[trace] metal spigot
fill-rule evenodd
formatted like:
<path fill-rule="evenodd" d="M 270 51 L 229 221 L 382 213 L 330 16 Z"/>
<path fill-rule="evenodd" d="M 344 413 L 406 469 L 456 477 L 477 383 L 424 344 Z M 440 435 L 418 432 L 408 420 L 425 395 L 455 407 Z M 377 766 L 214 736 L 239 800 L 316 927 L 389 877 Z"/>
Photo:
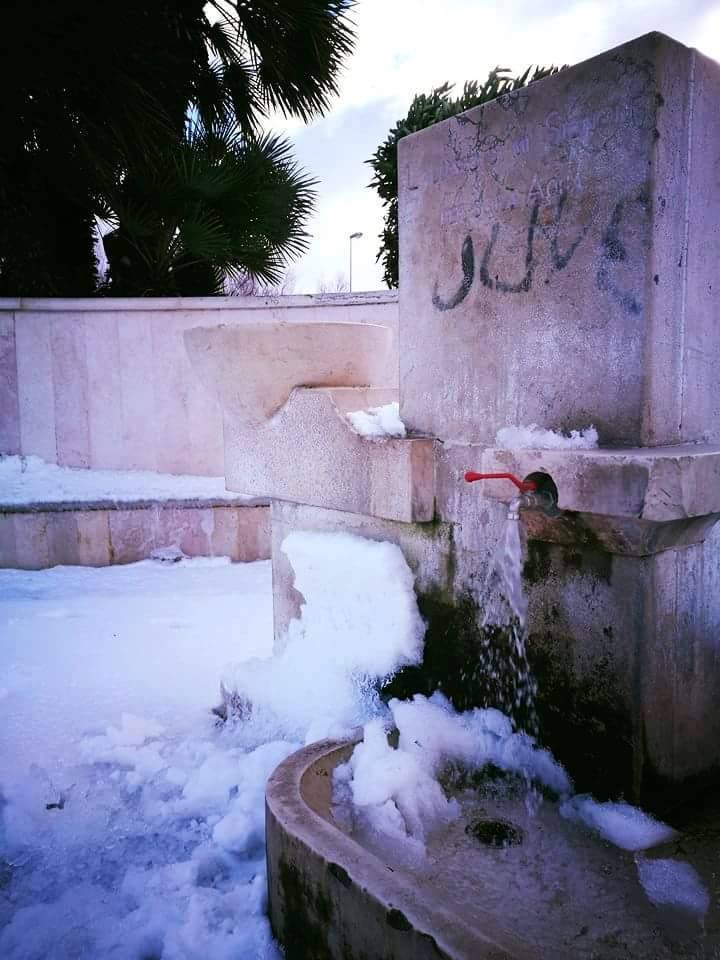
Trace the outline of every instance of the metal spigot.
<path fill-rule="evenodd" d="M 529 491 L 523 493 L 512 501 L 509 507 L 507 517 L 510 520 L 519 520 L 520 513 L 520 509 L 540 510 L 548 516 L 557 516 L 559 513 L 555 499 L 548 492 L 534 491 Z"/>
<path fill-rule="evenodd" d="M 530 509 L 539 510 L 551 517 L 559 515 L 556 497 L 548 489 L 538 490 L 538 484 L 533 480 L 522 480 L 510 473 L 489 473 L 485 474 L 469 471 L 463 476 L 467 483 L 487 479 L 508 479 L 520 490 L 520 495 L 513 500 L 509 507 L 507 516 L 509 520 L 519 520 L 521 509 Z"/>

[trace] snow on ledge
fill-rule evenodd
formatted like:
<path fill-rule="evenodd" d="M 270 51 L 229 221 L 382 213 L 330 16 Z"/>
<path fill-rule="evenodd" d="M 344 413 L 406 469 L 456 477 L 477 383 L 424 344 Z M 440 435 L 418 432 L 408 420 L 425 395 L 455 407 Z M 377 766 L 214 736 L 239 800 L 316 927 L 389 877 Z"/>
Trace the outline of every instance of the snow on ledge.
<path fill-rule="evenodd" d="M 225 490 L 225 477 L 214 477 L 162 474 L 149 471 L 123 471 L 68 468 L 45 462 L 40 457 L 2 456 L 0 460 L 0 506 L 22 506 L 37 503 L 55 503 L 70 502 L 84 503 L 108 501 L 119 503 L 136 503 L 146 501 L 194 500 L 221 500 L 234 501 L 255 499 Z"/>
<path fill-rule="evenodd" d="M 569 435 L 542 428 L 535 424 L 527 426 L 504 427 L 497 432 L 495 441 L 496 447 L 509 450 L 526 449 L 563 449 L 567 450 L 578 449 L 585 450 L 598 448 L 598 432 L 594 426 L 590 426 L 584 430 L 572 430 Z"/>
<path fill-rule="evenodd" d="M 398 402 L 392 402 L 383 406 L 348 413 L 347 417 L 355 431 L 362 436 L 373 438 L 394 437 L 406 437 L 406 427 L 400 418 Z"/>

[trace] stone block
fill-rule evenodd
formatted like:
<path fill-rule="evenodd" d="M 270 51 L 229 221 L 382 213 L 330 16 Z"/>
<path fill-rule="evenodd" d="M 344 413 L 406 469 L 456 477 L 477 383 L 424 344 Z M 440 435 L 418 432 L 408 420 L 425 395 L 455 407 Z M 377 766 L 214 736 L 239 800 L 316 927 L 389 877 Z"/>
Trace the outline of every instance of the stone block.
<path fill-rule="evenodd" d="M 720 254 L 720 193 L 716 179 L 720 152 L 720 117 L 715 108 L 720 90 L 720 66 L 656 32 L 406 138 L 399 145 L 400 269 L 400 382 L 402 415 L 411 429 L 449 441 L 492 445 L 499 427 L 535 423 L 553 430 L 595 424 L 605 444 L 638 446 L 720 441 L 720 395 L 715 385 L 720 353 L 715 321 L 720 290 L 714 273 Z"/>
<path fill-rule="evenodd" d="M 87 371 L 87 387 L 88 423 L 91 466 L 95 469 L 113 469 L 123 463 L 123 410 L 121 384 L 121 363 L 118 326 L 120 321 L 117 313 L 103 312 L 89 317 L 85 327 Z"/>
<path fill-rule="evenodd" d="M 13 568 L 17 566 L 17 557 L 14 515 L 0 512 L 0 568 Z"/>
<path fill-rule="evenodd" d="M 46 513 L 17 513 L 12 515 L 15 537 L 15 566 L 20 569 L 42 569 L 53 565 L 52 552 L 48 528 L 49 519 Z"/>
<path fill-rule="evenodd" d="M 393 438 L 371 439 L 355 433 L 346 416 L 347 412 L 388 403 L 394 392 L 351 388 L 321 389 L 298 388 L 273 418 L 252 429 L 225 413 L 226 485 L 228 489 L 252 495 L 320 506 L 330 509 L 407 522 L 432 521 L 434 514 L 434 441 L 424 438 L 407 439 Z"/>

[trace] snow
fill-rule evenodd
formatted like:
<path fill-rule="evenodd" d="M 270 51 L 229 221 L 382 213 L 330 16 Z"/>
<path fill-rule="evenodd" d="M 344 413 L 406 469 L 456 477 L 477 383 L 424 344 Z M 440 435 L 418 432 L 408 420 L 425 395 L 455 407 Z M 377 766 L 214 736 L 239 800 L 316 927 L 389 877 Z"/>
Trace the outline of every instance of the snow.
<path fill-rule="evenodd" d="M 683 861 L 672 859 L 653 859 L 638 857 L 636 863 L 639 879 L 649 900 L 659 906 L 670 905 L 704 917 L 710 905 L 710 896 L 698 873 L 691 865 Z"/>
<path fill-rule="evenodd" d="M 282 546 L 295 572 L 295 587 L 305 599 L 300 619 L 291 622 L 284 648 L 271 662 L 257 660 L 227 672 L 223 680 L 224 688 L 252 705 L 254 720 L 271 735 L 282 733 L 305 742 L 346 735 L 381 709 L 376 690 L 377 681 L 389 676 L 400 667 L 421 660 L 425 626 L 419 614 L 413 588 L 413 576 L 399 548 L 394 544 L 372 541 L 344 533 L 295 532 L 287 537 Z"/>
<path fill-rule="evenodd" d="M 24 457 L 14 456 L 0 456 L 0 503 L 4 505 L 24 505 L 34 503 L 82 502 L 109 501 L 119 503 L 133 503 L 151 500 L 235 500 L 250 499 L 226 490 L 224 477 L 212 477 L 162 474 L 149 471 L 90 470 L 61 467 L 34 456 Z"/>
<path fill-rule="evenodd" d="M 586 795 L 578 795 L 562 805 L 560 811 L 562 815 L 569 819 L 581 822 L 610 842 L 624 850 L 633 851 L 641 851 L 668 842 L 677 835 L 673 829 L 643 811 L 624 802 L 598 802 Z"/>
<path fill-rule="evenodd" d="M 622 850 L 642 851 L 675 839 L 675 831 L 638 808 L 623 802 L 598 802 L 586 795 L 572 796 L 572 783 L 565 770 L 546 749 L 540 749 L 528 734 L 514 730 L 510 719 L 496 709 L 473 709 L 459 714 L 442 694 L 436 691 L 430 698 L 417 694 L 411 701 L 390 700 L 390 716 L 374 718 L 364 725 L 363 739 L 355 748 L 349 760 L 335 771 L 335 799 L 341 816 L 348 814 L 345 808 L 351 802 L 359 822 L 376 833 L 405 843 L 408 850 L 422 855 L 428 834 L 459 815 L 459 805 L 446 797 L 439 780 L 445 770 L 456 768 L 472 772 L 491 764 L 505 772 L 519 775 L 529 784 L 540 784 L 560 799 L 560 813 L 567 818 L 581 823 Z M 670 866 L 662 873 L 660 867 L 644 867 L 648 887 L 659 888 L 669 874 Z M 687 876 L 683 884 L 678 882 L 679 898 L 691 899 L 693 887 Z M 390 746 L 387 732 L 394 727 L 398 735 L 397 747 Z"/>
<path fill-rule="evenodd" d="M 68 960 L 97 958 L 185 960 L 280 960 L 265 913 L 264 790 L 269 773 L 305 740 L 366 722 L 382 709 L 375 689 L 379 678 L 421 655 L 424 627 L 415 603 L 412 575 L 398 547 L 341 534 L 296 533 L 284 542 L 304 598 L 300 621 L 293 622 L 285 649 L 272 660 L 272 605 L 270 564 L 232 565 L 222 560 L 200 559 L 96 569 L 59 567 L 36 572 L 0 571 L 1 672 L 4 690 L 0 736 L 0 955 L 5 960 Z M 244 719 L 217 725 L 210 713 L 223 673 L 238 680 L 248 708 Z"/>
<path fill-rule="evenodd" d="M 597 430 L 592 425 L 584 430 L 571 430 L 569 435 L 542 428 L 535 424 L 527 426 L 504 427 L 497 432 L 495 443 L 497 447 L 510 450 L 519 449 L 549 449 L 572 450 L 588 450 L 597 448 L 599 439 Z"/>
<path fill-rule="evenodd" d="M 355 431 L 364 436 L 372 438 L 395 437 L 406 437 L 406 428 L 400 417 L 398 401 L 370 409 L 366 411 L 349 412 L 347 416 Z"/>
<path fill-rule="evenodd" d="M 456 712 L 442 693 L 382 705 L 377 690 L 382 679 L 422 656 L 425 627 L 417 608 L 410 569 L 397 546 L 342 533 L 295 532 L 281 545 L 293 568 L 302 609 L 273 657 L 271 576 L 269 562 L 245 565 L 207 558 L 94 569 L 58 567 L 41 571 L 0 571 L 0 710 L 0 955 L 5 960 L 65 960 L 87 958 L 190 960 L 280 960 L 266 917 L 263 790 L 273 768 L 303 743 L 364 728 L 364 739 L 337 773 L 336 785 L 374 829 L 422 853 L 428 832 L 457 816 L 458 806 L 444 795 L 440 780 L 449 765 L 475 770 L 491 763 L 561 797 L 562 811 L 627 850 L 641 850 L 673 837 L 671 829 L 624 803 L 600 804 L 587 797 L 573 797 L 570 778 L 552 756 L 496 709 Z M 652 900 L 700 908 L 705 901 L 691 869 L 679 861 L 637 861 L 640 880 Z M 217 722 L 208 709 L 216 702 L 222 677 L 228 722 Z M 387 729 L 398 730 L 397 750 L 388 745 Z"/>
<path fill-rule="evenodd" d="M 417 694 L 411 701 L 390 700 L 389 709 L 399 736 L 397 750 L 387 743 L 387 719 L 375 719 L 365 725 L 363 741 L 357 745 L 349 761 L 337 771 L 340 799 L 348 790 L 358 812 L 373 829 L 409 843 L 419 849 L 423 847 L 427 833 L 458 815 L 458 805 L 446 798 L 438 780 L 444 768 L 457 763 L 467 770 L 477 770 L 491 763 L 503 770 L 520 774 L 528 780 L 540 783 L 561 796 L 571 793 L 571 783 L 565 771 L 546 750 L 538 748 L 527 734 L 513 731 L 511 721 L 499 711 L 492 709 L 474 709 L 458 714 L 442 694 L 436 693 L 429 698 Z"/>
<path fill-rule="evenodd" d="M 6 960 L 151 957 L 206 960 L 230 957 L 279 958 L 266 918 L 262 796 L 267 773 L 297 745 L 288 742 L 244 747 L 230 731 L 215 727 L 208 708 L 218 701 L 218 679 L 227 660 L 269 654 L 272 642 L 272 610 L 269 562 L 238 566 L 222 560 L 198 559 L 169 565 L 147 561 L 134 565 L 96 569 L 59 567 L 36 572 L 0 571 L 1 673 L 5 690 L 0 731 L 0 873 L 7 880 L 0 888 L 0 955 Z"/>

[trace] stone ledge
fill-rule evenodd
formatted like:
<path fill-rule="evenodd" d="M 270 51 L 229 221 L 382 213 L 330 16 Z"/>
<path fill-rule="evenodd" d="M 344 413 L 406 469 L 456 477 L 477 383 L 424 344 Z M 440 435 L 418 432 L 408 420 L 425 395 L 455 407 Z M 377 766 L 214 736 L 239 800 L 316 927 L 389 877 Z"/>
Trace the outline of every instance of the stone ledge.
<path fill-rule="evenodd" d="M 230 507 L 236 509 L 259 507 L 269 507 L 270 499 L 238 496 L 222 498 L 218 497 L 204 498 L 123 500 L 103 499 L 90 501 L 76 500 L 52 501 L 36 501 L 25 503 L 0 502 L 0 514 L 13 514 L 121 510 L 125 511 L 155 509 L 164 510 L 174 509 L 185 510 Z"/>
<path fill-rule="evenodd" d="M 482 454 L 482 472 L 511 472 L 522 478 L 534 472 L 550 473 L 558 489 L 560 509 L 609 517 L 629 518 L 658 523 L 704 517 L 720 513 L 720 446 L 678 445 L 653 448 L 580 450 L 511 450 L 488 448 Z M 488 498 L 510 503 L 516 494 L 515 488 L 509 483 L 498 481 L 483 481 L 483 493 Z"/>
<path fill-rule="evenodd" d="M 0 298 L 0 311 L 59 312 L 71 311 L 75 312 L 151 311 L 224 310 L 232 311 L 247 310 L 261 310 L 270 307 L 302 307 L 312 308 L 320 305 L 347 306 L 374 304 L 396 303 L 399 295 L 394 291 L 379 290 L 366 292 L 261 296 L 179 297 L 141 297 L 127 298 L 117 297 L 59 298 L 32 298 L 22 297 Z"/>
<path fill-rule="evenodd" d="M 144 504 L 49 504 L 45 510 L 41 504 L 33 504 L 30 509 L 0 508 L 0 568 L 42 569 L 58 565 L 103 566 L 136 562 L 148 558 L 154 550 L 166 547 L 176 547 L 189 557 L 226 556 L 237 563 L 269 559 L 271 547 L 270 508 L 260 504 L 221 502 L 155 501 Z"/>
<path fill-rule="evenodd" d="M 324 960 L 387 956 L 402 960 L 535 960 L 539 955 L 529 945 L 503 930 L 488 913 L 486 931 L 469 926 L 462 917 L 439 903 L 429 903 L 418 890 L 340 830 L 333 820 L 330 809 L 332 773 L 336 766 L 347 759 L 354 742 L 325 740 L 311 745 L 290 756 L 271 774 L 266 791 L 266 832 L 270 921 L 276 936 L 285 944 L 287 960 L 308 960 L 320 955 L 315 949 L 320 942 Z"/>
<path fill-rule="evenodd" d="M 252 430 L 235 426 L 229 416 L 225 418 L 226 488 L 247 494 L 405 522 L 425 522 L 433 520 L 435 507 L 435 441 L 427 438 L 367 438 L 355 432 L 347 418 L 346 413 L 386 404 L 397 398 L 394 390 L 367 388 L 296 388 L 275 416 Z"/>

